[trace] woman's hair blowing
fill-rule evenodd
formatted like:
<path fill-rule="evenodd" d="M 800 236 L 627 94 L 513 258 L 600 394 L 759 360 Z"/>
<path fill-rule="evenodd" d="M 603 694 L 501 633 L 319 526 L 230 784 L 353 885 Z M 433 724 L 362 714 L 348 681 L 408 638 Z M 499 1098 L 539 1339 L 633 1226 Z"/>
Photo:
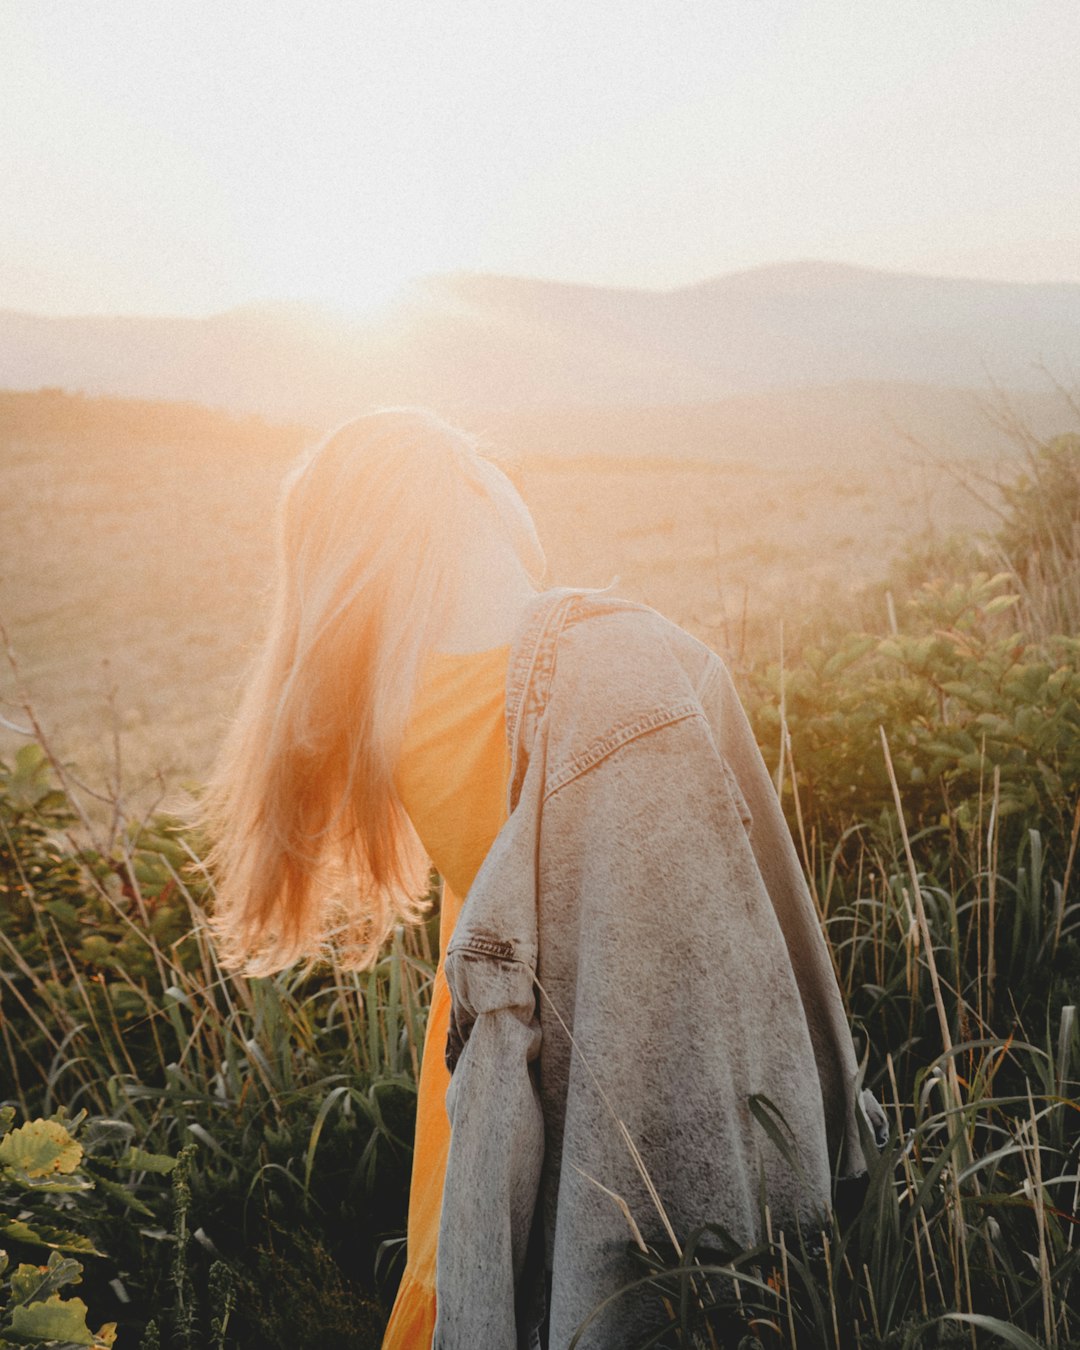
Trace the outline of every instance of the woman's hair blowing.
<path fill-rule="evenodd" d="M 393 776 L 421 659 L 432 646 L 456 597 L 456 557 L 478 512 L 494 512 L 529 571 L 542 572 L 543 560 L 527 510 L 500 469 L 479 455 L 471 438 L 423 410 L 389 409 L 347 422 L 294 467 L 285 480 L 279 509 L 276 578 L 269 628 L 198 811 L 212 845 L 207 861 L 217 887 L 211 921 L 224 965 L 263 975 L 305 957 L 331 956 L 347 967 L 370 964 L 395 923 L 418 917 L 429 862 L 396 795 Z"/>

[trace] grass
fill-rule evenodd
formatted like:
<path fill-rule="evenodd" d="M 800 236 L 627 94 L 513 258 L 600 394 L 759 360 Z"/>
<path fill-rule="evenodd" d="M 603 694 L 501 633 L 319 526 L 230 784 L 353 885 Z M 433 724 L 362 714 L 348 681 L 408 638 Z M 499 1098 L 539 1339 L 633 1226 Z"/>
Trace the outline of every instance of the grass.
<path fill-rule="evenodd" d="M 161 820 L 99 832 L 69 806 L 80 794 L 61 766 L 27 750 L 4 783 L 8 921 L 0 927 L 7 1092 L 28 1112 L 47 1113 L 62 1104 L 127 1124 L 142 1147 L 173 1155 L 192 1142 L 190 1221 L 236 1270 L 241 1302 L 229 1323 L 241 1338 L 269 1315 L 291 1345 L 311 1344 L 313 1269 L 285 1234 L 306 1231 L 321 1241 L 326 1325 L 368 1327 L 349 1344 L 376 1344 L 379 1295 L 387 1298 L 397 1272 L 414 1089 L 434 956 L 428 927 L 400 933 L 371 973 L 295 969 L 254 981 L 221 970 L 206 932 L 207 889 L 191 841 Z M 1053 984 L 1054 961 L 1076 934 L 1075 825 L 1063 873 L 1051 874 L 1040 834 L 1029 827 L 1011 859 L 998 831 L 999 774 L 985 795 L 983 821 L 942 855 L 933 831 L 910 835 L 887 735 L 879 735 L 898 831 L 861 823 L 856 851 L 816 849 L 814 883 L 845 998 L 868 1052 L 867 1070 L 894 1126 L 858 1218 L 818 1234 L 781 1234 L 754 1252 L 732 1252 L 717 1230 L 690 1235 L 666 1257 L 640 1239 L 643 1288 L 671 1314 L 657 1345 L 729 1344 L 736 1330 L 762 1346 L 991 1344 L 1075 1345 L 1080 1169 L 1080 1040 L 1073 989 Z M 266 1312 L 251 1251 L 296 1298 Z M 208 1287 L 208 1264 L 188 1239 L 184 1258 Z M 800 781 L 797 735 L 789 741 L 789 780 Z M 796 837 L 818 827 L 804 812 Z M 343 1312 L 359 1296 L 367 1313 Z"/>
<path fill-rule="evenodd" d="M 190 1170 L 192 1230 L 207 1234 L 206 1254 L 232 1262 L 248 1291 L 267 1287 L 257 1270 L 270 1266 L 281 1289 L 281 1243 L 300 1243 L 339 1271 L 342 1302 L 366 1299 L 368 1336 L 339 1344 L 372 1345 L 371 1324 L 401 1267 L 391 1247 L 381 1253 L 403 1230 L 417 1073 L 433 967 L 430 925 L 399 933 L 370 972 L 293 968 L 259 980 L 232 975 L 219 966 L 206 924 L 207 891 L 186 837 L 162 820 L 109 833 L 71 806 L 80 793 L 63 770 L 30 745 L 0 785 L 4 807 L 0 862 L 6 905 L 0 927 L 3 1093 L 29 1115 L 48 1115 L 60 1105 L 127 1126 L 142 1148 L 168 1155 L 195 1144 Z M 146 1242 L 134 1244 L 147 1266 L 117 1273 L 150 1306 L 168 1282 L 167 1267 L 145 1254 Z M 284 1313 L 283 1336 L 310 1336 L 311 1310 L 304 1302 Z M 210 1268 L 194 1242 L 184 1243 L 205 1284 Z M 105 1298 L 110 1317 L 132 1315 Z M 244 1333 L 244 1307 L 233 1322 Z"/>
<path fill-rule="evenodd" d="M 890 1140 L 874 1159 L 861 1208 L 842 1186 L 823 1232 L 780 1232 L 763 1213 L 767 1242 L 739 1251 L 718 1225 L 651 1239 L 650 1215 L 631 1215 L 626 1237 L 642 1268 L 638 1287 L 612 1296 L 645 1299 L 661 1320 L 641 1345 L 779 1347 L 1080 1346 L 1080 849 L 1080 657 L 1076 621 L 1080 457 L 1069 443 L 1053 443 L 1029 474 L 1043 493 L 1015 489 L 1001 531 L 979 548 L 946 546 L 905 564 L 821 627 L 815 644 L 797 632 L 780 666 L 766 662 L 739 604 L 721 618 L 737 638 L 746 701 L 801 851 L 871 1086 L 888 1111 Z M 116 784 L 92 798 L 42 733 L 0 771 L 0 1094 L 28 1116 L 68 1109 L 154 1153 L 184 1157 L 183 1168 L 143 1177 L 138 1196 L 149 1212 L 88 1210 L 85 1221 L 104 1256 L 86 1256 L 82 1289 L 95 1325 L 116 1320 L 119 1346 L 311 1346 L 374 1347 L 401 1265 L 415 1087 L 435 957 L 433 924 L 397 934 L 377 966 L 363 975 L 323 965 L 250 981 L 221 970 L 205 922 L 213 891 L 197 864 L 202 845 L 167 817 L 132 814 Z M 20 1259 L 43 1258 L 9 1238 Z"/>

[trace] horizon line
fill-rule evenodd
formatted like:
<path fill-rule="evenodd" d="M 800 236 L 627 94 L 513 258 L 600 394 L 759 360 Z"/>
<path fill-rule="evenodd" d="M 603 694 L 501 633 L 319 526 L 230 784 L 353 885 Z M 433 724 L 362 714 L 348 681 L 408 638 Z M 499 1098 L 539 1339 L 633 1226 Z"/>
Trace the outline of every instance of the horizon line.
<path fill-rule="evenodd" d="M 485 280 L 574 291 L 601 291 L 639 295 L 672 296 L 755 274 L 805 271 L 830 272 L 1024 289 L 1080 287 L 1080 279 L 1028 280 L 882 267 L 874 265 L 808 257 L 756 264 L 669 286 L 653 286 L 583 281 L 531 274 L 464 268 L 418 274 L 402 282 L 390 298 L 369 312 L 312 296 L 276 296 L 252 297 L 224 307 L 191 313 L 159 310 L 38 310 L 6 305 L 0 299 L 0 314 L 43 320 L 166 321 L 199 323 L 247 312 L 311 310 L 315 315 L 345 319 L 358 324 L 371 323 L 414 289 L 455 280 Z"/>

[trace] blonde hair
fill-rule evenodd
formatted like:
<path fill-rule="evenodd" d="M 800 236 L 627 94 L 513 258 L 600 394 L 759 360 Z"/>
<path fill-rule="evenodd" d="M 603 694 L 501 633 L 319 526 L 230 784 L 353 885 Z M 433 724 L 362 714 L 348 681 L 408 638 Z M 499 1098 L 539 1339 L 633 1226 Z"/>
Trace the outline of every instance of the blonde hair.
<path fill-rule="evenodd" d="M 432 648 L 459 590 L 457 561 L 478 512 L 493 513 L 531 575 L 543 573 L 543 556 L 527 509 L 503 472 L 477 452 L 475 440 L 422 409 L 388 409 L 357 418 L 336 430 L 286 475 L 279 508 L 276 580 L 269 629 L 198 811 L 212 844 L 207 863 L 217 885 L 211 922 L 223 964 L 253 974 L 267 974 L 304 957 L 331 957 L 351 968 L 370 964 L 394 924 L 418 917 L 427 888 L 428 860 L 394 790 L 393 775 L 422 657 Z"/>

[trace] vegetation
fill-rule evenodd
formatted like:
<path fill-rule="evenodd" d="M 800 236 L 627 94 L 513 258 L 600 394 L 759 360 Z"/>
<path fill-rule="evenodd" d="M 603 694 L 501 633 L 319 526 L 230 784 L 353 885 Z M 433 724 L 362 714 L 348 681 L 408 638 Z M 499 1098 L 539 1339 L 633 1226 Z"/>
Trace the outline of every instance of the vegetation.
<path fill-rule="evenodd" d="M 757 1250 L 738 1252 L 719 1227 L 681 1236 L 679 1249 L 640 1252 L 643 1282 L 667 1323 L 644 1344 L 778 1346 L 1080 1345 L 1080 884 L 1080 437 L 1063 437 L 1033 450 L 1022 476 L 1004 490 L 996 535 L 900 560 L 886 584 L 864 595 L 858 632 L 843 615 L 821 623 L 818 639 L 781 664 L 752 667 L 742 680 L 746 702 L 800 847 L 865 1059 L 865 1080 L 887 1107 L 891 1139 L 874 1160 L 862 1208 L 841 1193 L 826 1233 L 777 1233 Z M 173 821 L 83 815 L 84 794 L 43 744 L 28 744 L 0 772 L 0 1067 L 0 1225 L 10 1262 L 0 1273 L 0 1344 L 231 1347 L 376 1346 L 400 1265 L 416 1076 L 434 957 L 430 927 L 397 935 L 376 969 L 364 975 L 317 967 L 250 981 L 224 973 L 207 938 L 200 843 Z M 798 1156 L 763 1102 L 762 1124 Z"/>
<path fill-rule="evenodd" d="M 86 1325 L 87 1306 L 83 1299 L 62 1295 L 61 1288 L 81 1281 L 83 1265 L 70 1254 L 107 1260 L 108 1235 L 119 1213 L 121 1235 L 130 1237 L 130 1229 L 121 1221 L 128 1216 L 154 1213 L 137 1195 L 137 1176 L 171 1171 L 174 1159 L 149 1154 L 127 1144 L 127 1133 L 113 1121 L 87 1121 L 85 1111 L 70 1121 L 62 1108 L 49 1119 L 35 1119 L 13 1127 L 15 1109 L 9 1105 L 0 1110 L 0 1234 L 6 1243 L 37 1250 L 39 1257 L 48 1253 L 46 1264 L 20 1263 L 9 1277 L 0 1328 L 5 1344 L 63 1343 L 96 1347 L 112 1345 L 116 1338 L 116 1322 L 104 1323 L 95 1333 Z M 10 1258 L 0 1255 L 0 1276 L 6 1271 Z"/>
<path fill-rule="evenodd" d="M 206 935 L 202 893 L 186 836 L 166 819 L 132 825 L 109 840 L 75 816 L 76 789 L 58 792 L 43 749 L 32 743 L 0 777 L 0 991 L 7 1094 L 31 1117 L 47 1117 L 63 1101 L 147 1152 L 187 1159 L 175 1178 L 183 1193 L 172 1202 L 165 1174 L 137 1214 L 110 1216 L 107 1241 L 85 1249 L 92 1309 L 118 1322 L 118 1346 L 139 1344 L 133 1334 L 151 1310 L 176 1303 L 178 1320 L 162 1345 L 205 1345 L 193 1306 L 217 1316 L 212 1277 L 216 1260 L 232 1271 L 236 1308 L 230 1315 L 229 1345 L 374 1344 L 383 1314 L 380 1298 L 398 1269 L 393 1248 L 379 1249 L 403 1230 L 417 1070 L 432 963 L 428 930 L 398 936 L 377 968 L 366 974 L 293 970 L 251 982 L 222 972 Z M 21 1256 L 26 1235 L 8 1231 L 3 1243 Z"/>

